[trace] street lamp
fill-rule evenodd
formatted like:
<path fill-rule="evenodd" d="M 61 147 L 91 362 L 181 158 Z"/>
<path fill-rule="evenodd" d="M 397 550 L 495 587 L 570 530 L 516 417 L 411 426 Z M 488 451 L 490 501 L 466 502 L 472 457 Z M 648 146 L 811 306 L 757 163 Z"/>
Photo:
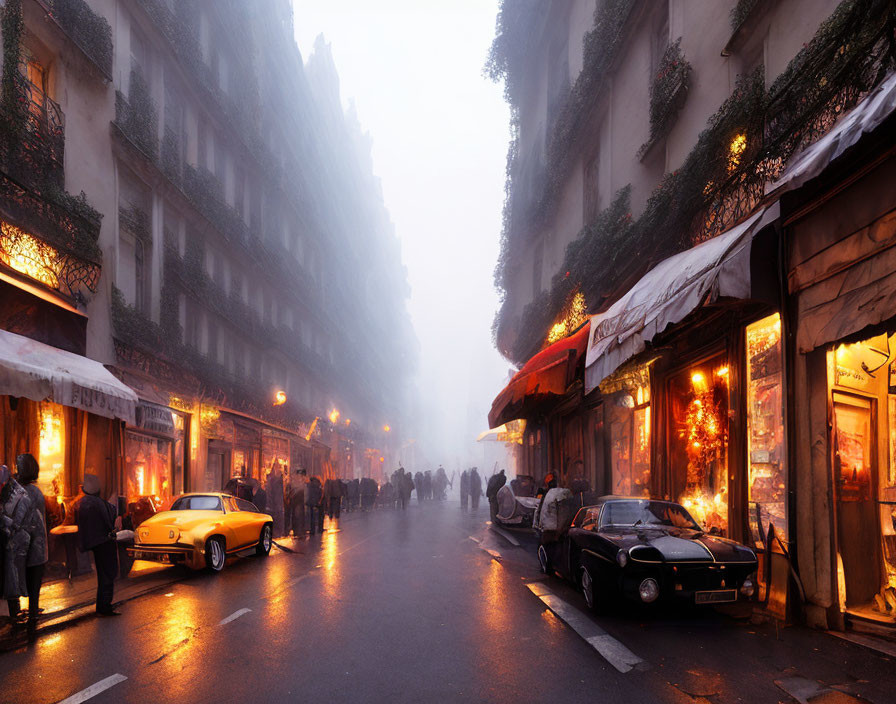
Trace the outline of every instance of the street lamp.
<path fill-rule="evenodd" d="M 276 390 L 273 405 L 276 406 L 280 406 L 286 403 L 287 399 L 286 393 L 282 390 Z"/>
<path fill-rule="evenodd" d="M 334 408 L 329 415 L 329 419 L 332 424 L 336 424 L 339 418 L 340 414 L 338 410 Z"/>
<path fill-rule="evenodd" d="M 387 433 L 391 431 L 391 427 L 387 424 L 383 426 L 383 431 Z"/>

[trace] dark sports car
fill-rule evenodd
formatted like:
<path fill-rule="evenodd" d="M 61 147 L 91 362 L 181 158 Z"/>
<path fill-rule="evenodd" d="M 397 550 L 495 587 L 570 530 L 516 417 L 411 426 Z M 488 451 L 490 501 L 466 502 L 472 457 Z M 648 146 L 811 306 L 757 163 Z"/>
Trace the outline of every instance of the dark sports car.
<path fill-rule="evenodd" d="M 681 505 L 667 501 L 621 497 L 602 497 L 596 503 L 580 508 L 568 528 L 550 536 L 544 535 L 537 554 L 543 571 L 548 574 L 556 572 L 580 586 L 589 608 L 594 608 L 614 593 L 650 604 L 661 597 L 686 599 L 697 604 L 715 604 L 753 596 L 757 559 L 753 550 L 730 540 L 705 533 Z"/>

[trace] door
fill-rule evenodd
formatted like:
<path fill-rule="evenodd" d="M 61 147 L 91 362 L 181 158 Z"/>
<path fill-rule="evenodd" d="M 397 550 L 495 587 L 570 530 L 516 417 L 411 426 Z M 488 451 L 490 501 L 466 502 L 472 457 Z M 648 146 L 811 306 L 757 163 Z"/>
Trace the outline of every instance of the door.
<path fill-rule="evenodd" d="M 881 581 L 879 551 L 880 534 L 876 501 L 877 473 L 876 447 L 874 429 L 875 401 L 864 397 L 834 392 L 833 397 L 834 422 L 833 435 L 833 459 L 836 500 L 838 541 L 846 588 L 846 606 L 850 607 L 868 604 L 879 591 Z"/>
<path fill-rule="evenodd" d="M 209 491 L 217 491 L 223 489 L 227 479 L 225 475 L 225 470 L 229 466 L 225 451 L 215 450 L 210 447 L 208 452 L 205 477 L 205 488 Z"/>

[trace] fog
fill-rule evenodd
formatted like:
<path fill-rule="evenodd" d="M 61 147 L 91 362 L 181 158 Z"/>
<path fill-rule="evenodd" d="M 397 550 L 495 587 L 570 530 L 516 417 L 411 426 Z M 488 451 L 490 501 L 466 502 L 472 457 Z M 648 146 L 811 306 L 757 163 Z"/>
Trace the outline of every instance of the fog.
<path fill-rule="evenodd" d="M 374 169 L 382 181 L 384 197 L 400 239 L 411 291 L 408 306 L 419 342 L 419 426 L 409 430 L 428 466 L 443 464 L 449 471 L 479 464 L 489 475 L 497 459 L 505 467 L 503 445 L 476 442 L 476 436 L 487 427 L 487 415 L 492 399 L 505 383 L 510 366 L 491 345 L 491 325 L 498 301 L 492 278 L 499 247 L 509 115 L 501 90 L 481 73 L 494 32 L 497 2 L 481 0 L 389 0 L 373 3 L 356 0 L 294 0 L 296 38 L 306 62 L 320 33 L 329 43 L 340 78 L 343 106 L 356 109 L 362 128 L 371 134 Z"/>

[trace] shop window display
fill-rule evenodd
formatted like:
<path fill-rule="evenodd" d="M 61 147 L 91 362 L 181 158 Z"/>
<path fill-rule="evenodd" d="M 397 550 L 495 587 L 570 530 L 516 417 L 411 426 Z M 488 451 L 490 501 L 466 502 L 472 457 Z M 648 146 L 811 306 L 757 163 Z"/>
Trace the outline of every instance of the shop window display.
<path fill-rule="evenodd" d="M 728 486 L 727 482 L 728 420 L 728 383 L 729 369 L 723 356 L 677 374 L 670 381 L 671 426 L 669 436 L 672 483 L 677 499 L 706 530 L 726 535 L 728 531 Z"/>
<path fill-rule="evenodd" d="M 649 388 L 646 384 L 633 389 L 617 392 L 610 397 L 606 406 L 610 435 L 610 446 L 612 475 L 612 493 L 618 495 L 647 497 L 650 493 L 650 408 Z"/>
<path fill-rule="evenodd" d="M 773 524 L 776 535 L 787 541 L 786 496 L 786 458 L 784 442 L 782 356 L 780 315 L 776 313 L 746 327 L 747 402 L 748 422 L 748 468 L 750 524 L 754 542 L 758 547 L 762 547 L 764 536 L 768 535 L 769 526 Z"/>
<path fill-rule="evenodd" d="M 59 497 L 65 494 L 64 478 L 66 443 L 66 432 L 65 411 L 62 405 L 46 401 L 39 404 L 39 452 L 38 460 L 40 471 L 37 483 L 43 494 L 48 497 Z"/>
<path fill-rule="evenodd" d="M 172 478 L 172 440 L 129 431 L 126 434 L 126 491 L 129 505 L 138 503 L 143 499 L 148 499 L 156 511 L 162 506 L 170 504 L 174 490 Z"/>

